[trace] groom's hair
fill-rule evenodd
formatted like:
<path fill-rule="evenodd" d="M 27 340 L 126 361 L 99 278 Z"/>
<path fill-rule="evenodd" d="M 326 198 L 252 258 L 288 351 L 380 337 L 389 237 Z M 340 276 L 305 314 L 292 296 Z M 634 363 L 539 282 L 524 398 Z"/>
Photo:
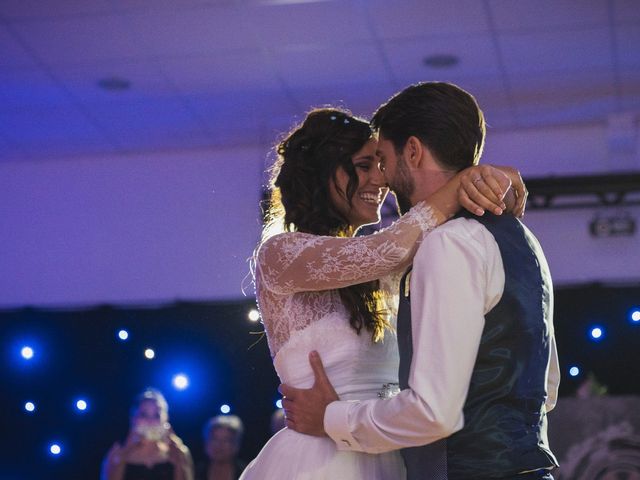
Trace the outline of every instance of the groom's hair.
<path fill-rule="evenodd" d="M 396 152 L 400 155 L 409 137 L 415 136 L 424 144 L 444 167 L 458 171 L 478 163 L 484 146 L 485 130 L 484 116 L 473 96 L 464 90 L 452 84 L 440 82 L 424 82 L 409 86 L 392 97 L 375 112 L 371 122 L 373 128 L 393 144 Z"/>

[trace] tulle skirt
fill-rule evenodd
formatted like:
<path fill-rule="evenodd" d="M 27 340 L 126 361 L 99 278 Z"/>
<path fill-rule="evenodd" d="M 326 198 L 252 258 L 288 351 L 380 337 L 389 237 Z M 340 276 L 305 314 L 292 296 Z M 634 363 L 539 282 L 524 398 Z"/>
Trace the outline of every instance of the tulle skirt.
<path fill-rule="evenodd" d="M 272 437 L 254 460 L 250 463 L 239 480 L 353 480 L 359 479 L 368 480 L 404 480 L 406 476 L 405 468 L 399 451 L 377 454 L 369 454 L 358 452 L 338 451 L 332 439 L 309 436 L 284 428 Z"/>

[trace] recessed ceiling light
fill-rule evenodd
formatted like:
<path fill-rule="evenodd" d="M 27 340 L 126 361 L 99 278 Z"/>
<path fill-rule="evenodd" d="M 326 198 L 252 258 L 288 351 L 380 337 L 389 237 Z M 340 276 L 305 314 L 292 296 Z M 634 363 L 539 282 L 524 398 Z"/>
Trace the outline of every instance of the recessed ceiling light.
<path fill-rule="evenodd" d="M 128 80 L 120 77 L 110 76 L 112 77 L 106 77 L 98 80 L 97 84 L 101 88 L 108 91 L 124 91 L 129 89 L 132 83 Z"/>
<path fill-rule="evenodd" d="M 449 68 L 453 67 L 459 63 L 459 59 L 456 55 L 448 54 L 433 54 L 435 55 L 430 55 L 424 58 L 423 62 L 426 66 L 434 68 Z"/>

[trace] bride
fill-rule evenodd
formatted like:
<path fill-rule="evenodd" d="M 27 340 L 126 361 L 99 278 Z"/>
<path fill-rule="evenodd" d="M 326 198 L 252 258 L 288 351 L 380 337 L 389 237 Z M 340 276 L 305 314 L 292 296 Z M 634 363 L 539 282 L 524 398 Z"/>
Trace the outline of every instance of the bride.
<path fill-rule="evenodd" d="M 426 201 L 418 204 L 391 226 L 373 235 L 353 237 L 360 226 L 379 222 L 381 205 L 388 191 L 376 157 L 376 141 L 367 122 L 338 109 L 325 108 L 311 111 L 302 124 L 277 146 L 278 159 L 273 169 L 268 221 L 254 259 L 257 297 L 274 365 L 282 383 L 301 388 L 311 388 L 314 377 L 308 362 L 309 351 L 316 350 L 321 354 L 327 374 L 341 399 L 365 399 L 389 395 L 397 381 L 399 356 L 394 332 L 400 277 L 411 262 L 420 238 L 456 213 L 462 203 L 476 213 L 478 205 L 495 211 L 501 204 L 501 182 L 504 189 L 510 184 L 506 176 L 492 167 L 476 167 L 475 178 L 481 173 L 486 181 L 483 195 L 470 183 L 468 173 L 461 173 Z M 264 479 L 398 479 L 405 478 L 403 461 L 397 451 L 377 455 L 338 451 L 331 439 L 303 435 L 286 428 L 273 436 L 241 476 L 241 480 Z M 497 193 L 490 193 L 488 185 L 492 185 Z"/>

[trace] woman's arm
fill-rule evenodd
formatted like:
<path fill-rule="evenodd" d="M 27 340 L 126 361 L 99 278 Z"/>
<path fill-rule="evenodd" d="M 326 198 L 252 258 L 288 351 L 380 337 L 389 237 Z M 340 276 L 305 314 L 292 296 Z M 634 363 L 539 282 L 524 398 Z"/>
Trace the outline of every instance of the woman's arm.
<path fill-rule="evenodd" d="M 123 479 L 126 463 L 124 457 L 124 450 L 117 441 L 111 448 L 106 455 L 102 465 L 101 480 L 121 480 Z"/>
<path fill-rule="evenodd" d="M 417 247 L 417 242 L 427 233 L 454 215 L 460 207 L 462 193 L 466 193 L 464 180 L 481 173 L 489 185 L 481 191 L 476 188 L 464 198 L 473 198 L 480 204 L 501 214 L 502 198 L 510 183 L 505 175 L 490 166 L 487 170 L 484 166 L 471 168 L 457 175 L 428 199 L 417 204 L 391 226 L 372 235 L 346 238 L 323 236 L 295 232 L 281 234 L 268 239 L 259 249 L 256 262 L 259 281 L 268 289 L 279 294 L 288 294 L 300 291 L 314 291 L 340 288 L 377 279 L 392 272 L 402 269 L 409 265 Z M 485 191 L 492 196 L 487 197 Z"/>

